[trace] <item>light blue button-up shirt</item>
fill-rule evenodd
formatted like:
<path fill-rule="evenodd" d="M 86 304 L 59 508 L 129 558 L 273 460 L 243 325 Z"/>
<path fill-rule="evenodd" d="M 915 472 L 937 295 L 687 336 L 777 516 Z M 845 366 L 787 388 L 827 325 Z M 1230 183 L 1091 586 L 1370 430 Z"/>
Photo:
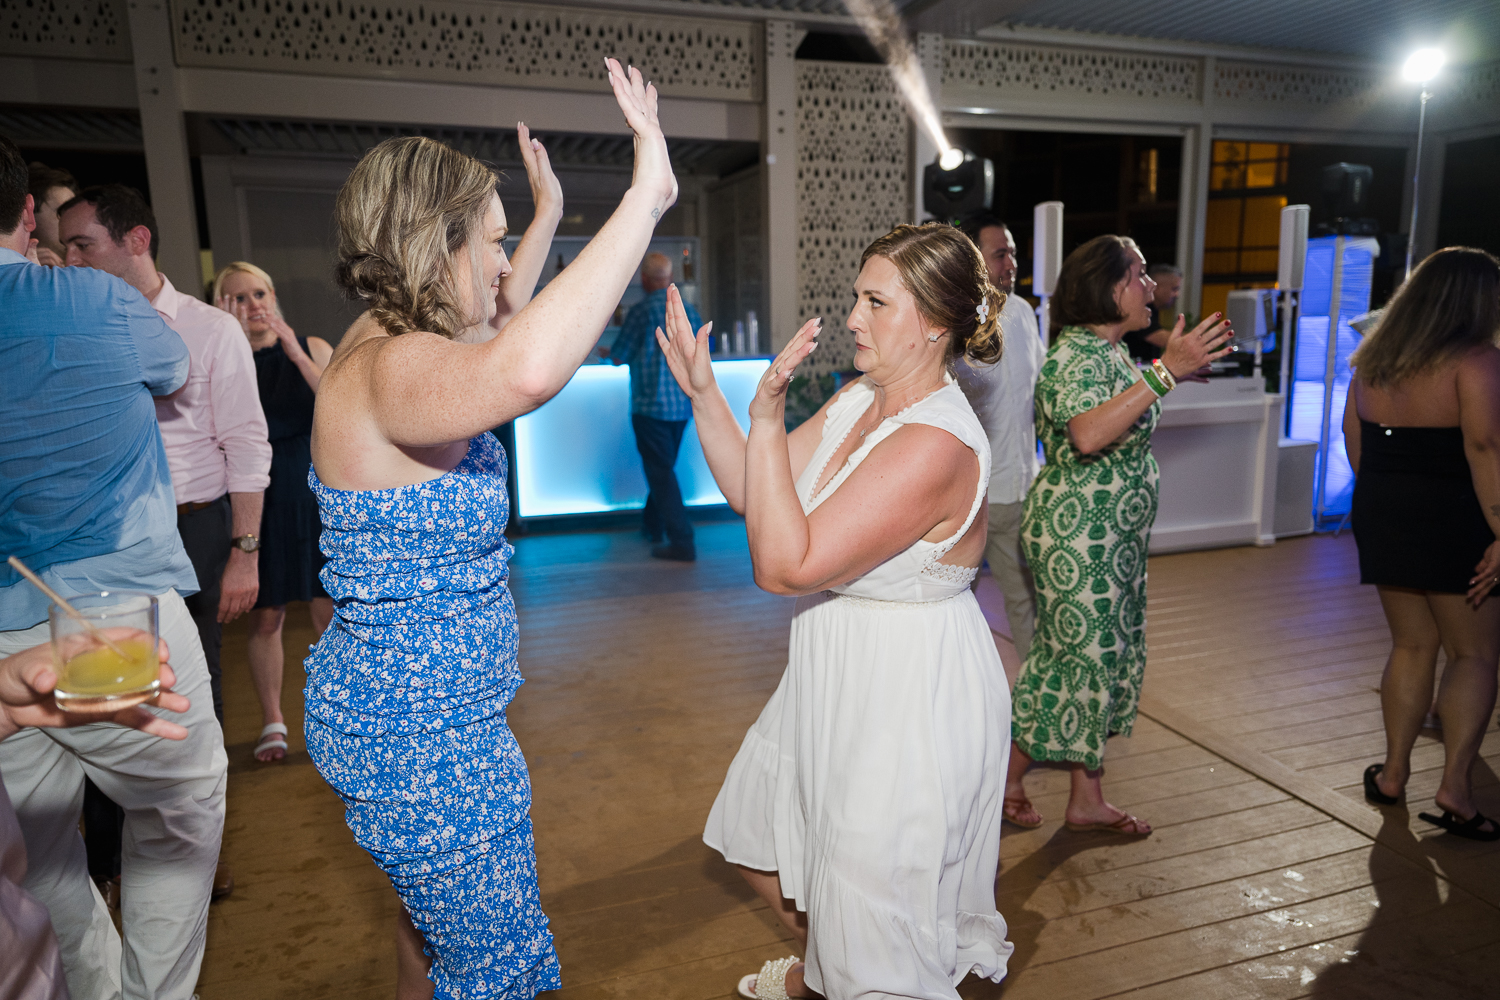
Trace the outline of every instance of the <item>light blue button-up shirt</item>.
<path fill-rule="evenodd" d="M 37 266 L 10 249 L 0 248 L 0 531 L 0 630 L 25 629 L 46 620 L 48 599 L 2 561 L 15 554 L 65 597 L 105 590 L 196 593 L 198 583 L 177 532 L 174 493 L 152 397 L 169 393 L 185 383 L 190 359 L 185 345 L 136 289 L 103 271 L 80 267 L 56 268 Z"/>

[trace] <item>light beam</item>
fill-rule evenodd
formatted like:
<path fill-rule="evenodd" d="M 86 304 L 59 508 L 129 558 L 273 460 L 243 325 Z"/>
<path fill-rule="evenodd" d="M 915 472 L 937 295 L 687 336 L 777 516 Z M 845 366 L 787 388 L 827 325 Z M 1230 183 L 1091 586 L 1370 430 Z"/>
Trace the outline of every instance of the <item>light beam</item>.
<path fill-rule="evenodd" d="M 929 136 L 942 155 L 946 156 L 954 149 L 943 134 L 940 118 L 919 62 L 904 29 L 901 19 L 890 0 L 845 0 L 845 6 L 889 68 L 914 120 Z"/>

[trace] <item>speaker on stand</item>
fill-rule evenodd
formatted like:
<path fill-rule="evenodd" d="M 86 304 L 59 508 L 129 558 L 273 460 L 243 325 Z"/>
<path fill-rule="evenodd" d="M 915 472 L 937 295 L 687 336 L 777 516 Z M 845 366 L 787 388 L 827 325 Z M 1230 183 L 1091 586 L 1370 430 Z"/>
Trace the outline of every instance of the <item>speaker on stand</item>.
<path fill-rule="evenodd" d="M 1040 332 L 1044 343 L 1051 344 L 1049 299 L 1054 292 L 1062 263 L 1063 201 L 1050 201 L 1037 204 L 1034 209 L 1033 265 L 1033 293 L 1041 298 L 1041 304 L 1037 310 Z"/>

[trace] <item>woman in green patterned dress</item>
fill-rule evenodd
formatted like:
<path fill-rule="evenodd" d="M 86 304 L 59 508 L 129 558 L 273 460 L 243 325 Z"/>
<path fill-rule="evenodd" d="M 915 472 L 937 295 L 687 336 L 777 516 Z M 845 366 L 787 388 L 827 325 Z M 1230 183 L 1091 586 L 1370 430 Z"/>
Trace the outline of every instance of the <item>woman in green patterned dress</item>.
<path fill-rule="evenodd" d="M 1146 660 L 1145 626 L 1147 541 L 1157 508 L 1157 466 L 1149 447 L 1160 410 L 1158 399 L 1181 379 L 1200 379 L 1207 362 L 1231 352 L 1229 326 L 1217 313 L 1188 333 L 1180 316 L 1157 367 L 1138 370 L 1120 345 L 1124 332 L 1147 325 L 1154 287 L 1142 255 L 1132 239 L 1111 235 L 1097 237 L 1075 250 L 1064 262 L 1050 306 L 1053 340 L 1035 392 L 1035 421 L 1048 463 L 1029 490 L 1023 510 L 1022 541 L 1035 580 L 1038 610 L 1036 635 L 1013 692 L 1013 742 L 1004 807 L 1005 819 L 1030 829 L 1044 822 L 1025 795 L 1022 777 L 1034 760 L 1063 761 L 1071 764 L 1071 792 L 1065 815 L 1068 828 L 1145 835 L 1151 826 L 1104 801 L 1100 780 L 1106 739 L 1132 731 Z"/>

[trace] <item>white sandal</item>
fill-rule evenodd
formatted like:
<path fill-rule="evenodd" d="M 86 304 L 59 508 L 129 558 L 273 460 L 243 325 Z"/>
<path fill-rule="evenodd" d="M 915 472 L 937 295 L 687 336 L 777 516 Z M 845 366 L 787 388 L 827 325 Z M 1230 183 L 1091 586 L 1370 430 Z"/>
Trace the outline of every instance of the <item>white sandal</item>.
<path fill-rule="evenodd" d="M 264 726 L 260 735 L 260 740 L 252 754 L 258 763 L 272 763 L 279 759 L 284 759 L 288 746 L 284 737 L 289 731 L 284 723 L 271 723 Z M 283 752 L 283 757 L 264 761 L 259 758 L 259 754 L 267 750 L 278 748 Z"/>
<path fill-rule="evenodd" d="M 788 1000 L 785 984 L 786 977 L 790 969 L 801 961 L 795 955 L 779 959 L 769 960 L 764 964 L 759 973 L 746 975 L 739 982 L 737 988 L 738 995 L 749 1000 Z M 767 986 L 766 992 L 760 992 L 760 985 L 763 980 Z"/>

